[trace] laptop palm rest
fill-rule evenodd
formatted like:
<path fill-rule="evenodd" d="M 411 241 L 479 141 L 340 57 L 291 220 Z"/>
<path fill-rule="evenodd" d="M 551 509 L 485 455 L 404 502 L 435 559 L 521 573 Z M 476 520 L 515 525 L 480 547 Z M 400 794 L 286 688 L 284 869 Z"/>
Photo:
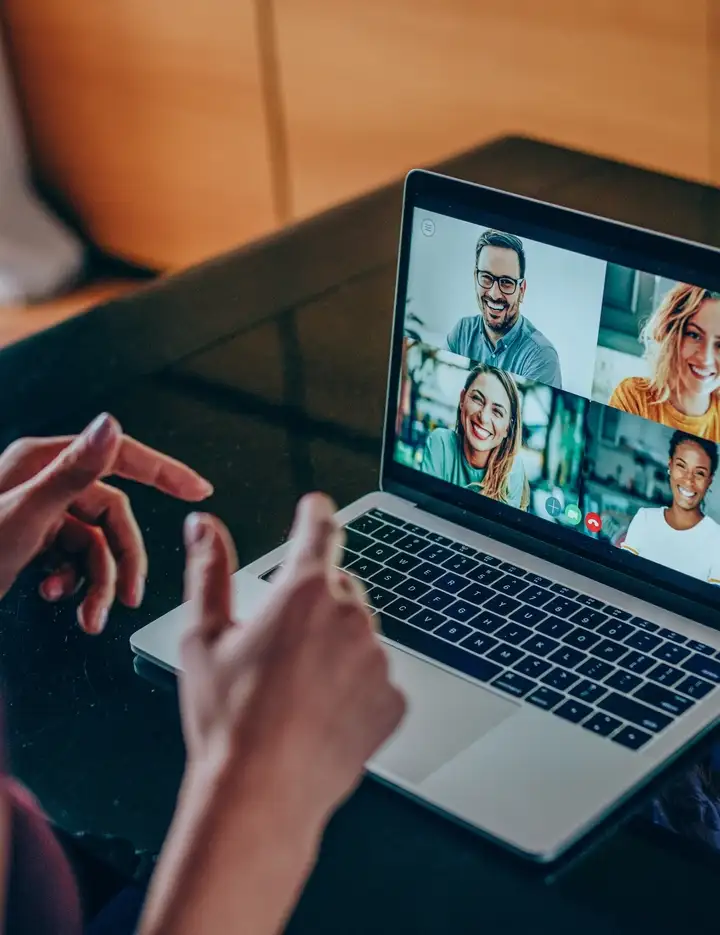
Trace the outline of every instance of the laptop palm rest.
<path fill-rule="evenodd" d="M 517 705 L 399 649 L 388 647 L 392 678 L 406 694 L 408 702 L 407 715 L 399 731 L 373 758 L 371 764 L 410 783 L 418 784 L 481 737 L 520 710 Z"/>

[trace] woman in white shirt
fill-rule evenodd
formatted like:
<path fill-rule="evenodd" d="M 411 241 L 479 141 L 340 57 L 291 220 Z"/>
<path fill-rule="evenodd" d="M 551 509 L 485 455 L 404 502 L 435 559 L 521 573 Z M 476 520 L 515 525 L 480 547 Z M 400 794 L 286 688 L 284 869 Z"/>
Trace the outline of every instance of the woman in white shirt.
<path fill-rule="evenodd" d="M 671 437 L 668 470 L 673 500 L 672 505 L 666 508 L 641 508 L 630 523 L 622 548 L 632 553 L 711 584 L 720 585 L 720 526 L 703 512 L 703 502 L 718 468 L 718 448 L 713 442 L 677 431 Z"/>

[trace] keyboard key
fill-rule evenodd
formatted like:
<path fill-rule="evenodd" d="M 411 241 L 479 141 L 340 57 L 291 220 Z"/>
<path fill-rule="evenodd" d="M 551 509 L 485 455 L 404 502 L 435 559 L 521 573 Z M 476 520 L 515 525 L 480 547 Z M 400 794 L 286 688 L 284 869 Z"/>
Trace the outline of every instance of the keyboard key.
<path fill-rule="evenodd" d="M 405 530 L 388 524 L 384 524 L 374 532 L 373 537 L 374 538 L 384 543 L 392 544 L 403 538 L 407 534 Z"/>
<path fill-rule="evenodd" d="M 546 603 L 553 598 L 552 593 L 545 588 L 533 585 L 534 586 L 527 587 L 517 595 L 519 599 L 528 604 L 539 607 Z"/>
<path fill-rule="evenodd" d="M 375 508 L 374 508 L 364 515 L 380 520 L 385 523 L 390 523 L 399 526 L 404 526 L 404 521 L 398 517 L 385 511 Z"/>
<path fill-rule="evenodd" d="M 715 683 L 720 683 L 720 661 L 716 660 L 711 660 L 700 654 L 694 654 L 688 659 L 681 664 L 683 669 L 695 675 L 698 675 Z"/>
<path fill-rule="evenodd" d="M 461 600 L 457 600 L 445 609 L 445 614 L 455 620 L 463 622 L 469 622 L 479 613 L 479 609 L 475 606 Z"/>
<path fill-rule="evenodd" d="M 502 594 L 517 595 L 524 590 L 527 585 L 524 581 L 511 575 L 506 575 L 493 583 L 493 588 Z"/>
<path fill-rule="evenodd" d="M 537 684 L 522 676 L 512 672 L 506 672 L 491 683 L 492 686 L 516 697 L 522 697 L 535 688 Z"/>
<path fill-rule="evenodd" d="M 461 574 L 466 574 L 474 569 L 478 567 L 478 562 L 465 555 L 455 554 L 449 559 L 443 562 L 443 567 L 448 570 Z"/>
<path fill-rule="evenodd" d="M 364 514 L 352 521 L 344 529 L 354 531 L 368 535 L 372 535 L 373 531 L 383 526 L 382 520 L 374 517 L 369 514 Z"/>
<path fill-rule="evenodd" d="M 600 636 L 582 628 L 578 627 L 563 638 L 563 642 L 569 645 L 586 650 L 591 648 L 601 640 Z"/>
<path fill-rule="evenodd" d="M 548 589 L 552 586 L 552 581 L 536 573 L 528 572 L 525 576 L 525 580 L 530 582 L 532 584 Z"/>
<path fill-rule="evenodd" d="M 607 661 L 614 662 L 623 656 L 627 651 L 626 647 L 614 642 L 605 640 L 590 650 L 592 654 Z"/>
<path fill-rule="evenodd" d="M 478 567 L 467 572 L 467 577 L 472 581 L 486 585 L 490 585 L 497 580 L 502 577 L 504 573 L 498 568 L 494 568 L 485 564 L 478 565 Z"/>
<path fill-rule="evenodd" d="M 351 551 L 359 554 L 374 544 L 374 540 L 368 536 L 346 528 L 345 537 L 345 547 Z"/>
<path fill-rule="evenodd" d="M 362 556 L 356 558 L 344 567 L 346 571 L 365 581 L 369 579 L 375 574 L 381 570 L 382 566 L 371 559 Z"/>
<path fill-rule="evenodd" d="M 482 682 L 488 682 L 502 673 L 502 667 L 492 662 L 485 657 L 481 657 L 454 644 L 438 639 L 434 636 L 408 624 L 380 614 L 381 631 L 387 638 L 446 665 Z"/>
<path fill-rule="evenodd" d="M 633 697 L 652 705 L 665 711 L 674 716 L 679 716 L 683 714 L 693 706 L 694 702 L 676 693 L 654 684 L 646 683 L 637 691 Z"/>
<path fill-rule="evenodd" d="M 435 582 L 436 587 L 451 594 L 455 594 L 467 587 L 469 583 L 468 579 L 455 573 L 448 572 L 441 575 Z"/>
<path fill-rule="evenodd" d="M 706 696 L 715 686 L 711 683 L 697 677 L 689 676 L 682 682 L 676 686 L 676 690 L 695 699 L 700 699 Z"/>
<path fill-rule="evenodd" d="M 487 633 L 493 633 L 506 624 L 506 620 L 504 618 L 482 609 L 478 616 L 473 619 L 473 627 Z"/>
<path fill-rule="evenodd" d="M 525 569 L 521 567 L 508 562 L 501 562 L 499 567 L 504 571 L 512 575 L 520 577 L 524 577 L 525 573 Z"/>
<path fill-rule="evenodd" d="M 613 692 L 598 702 L 599 707 L 605 711 L 654 733 L 661 731 L 671 723 L 671 718 L 665 714 L 657 712 L 650 708 L 626 696 Z"/>
<path fill-rule="evenodd" d="M 498 567 L 502 564 L 502 561 L 498 558 L 489 554 L 481 552 L 476 553 L 476 558 L 487 565 Z"/>
<path fill-rule="evenodd" d="M 498 640 L 485 634 L 474 632 L 461 641 L 462 646 L 471 651 L 481 655 L 488 652 L 498 645 Z"/>
<path fill-rule="evenodd" d="M 706 655 L 712 655 L 715 653 L 715 649 L 707 644 L 693 640 L 689 640 L 686 645 L 693 651 Z"/>
<path fill-rule="evenodd" d="M 373 543 L 372 545 L 363 550 L 363 556 L 368 557 L 379 562 L 385 562 L 397 554 L 397 549 L 383 543 Z"/>
<path fill-rule="evenodd" d="M 425 561 L 435 564 L 440 564 L 452 556 L 452 551 L 436 544 L 430 544 L 418 553 L 418 557 Z"/>
<path fill-rule="evenodd" d="M 569 617 L 580 609 L 580 605 L 576 602 L 568 598 L 562 597 L 557 597 L 550 601 L 543 609 L 549 613 L 564 618 Z"/>
<path fill-rule="evenodd" d="M 655 662 L 651 657 L 636 651 L 631 651 L 624 656 L 618 663 L 623 668 L 641 674 L 645 672 L 653 666 Z"/>
<path fill-rule="evenodd" d="M 629 693 L 633 691 L 642 683 L 642 679 L 630 672 L 618 670 L 606 680 L 605 684 L 618 691 L 624 693 Z"/>
<path fill-rule="evenodd" d="M 440 626 L 434 631 L 434 635 L 453 642 L 459 642 L 473 633 L 472 628 L 461 623 L 447 622 Z"/>
<path fill-rule="evenodd" d="M 474 556 L 478 553 L 474 548 L 466 544 L 457 542 L 452 542 L 452 548 L 459 553 L 463 555 L 470 556 Z"/>
<path fill-rule="evenodd" d="M 379 586 L 373 586 L 367 591 L 370 604 L 377 609 L 381 609 L 396 599 L 396 595 L 392 592 L 385 589 Z"/>
<path fill-rule="evenodd" d="M 599 626 L 597 632 L 606 637 L 621 642 L 633 633 L 636 632 L 634 628 L 625 622 L 612 619 Z"/>
<path fill-rule="evenodd" d="M 531 606 L 523 605 L 510 614 L 510 618 L 515 621 L 529 627 L 534 627 L 547 617 L 547 614 Z"/>
<path fill-rule="evenodd" d="M 651 735 L 635 728 L 630 727 L 626 727 L 611 738 L 614 742 L 618 743 L 632 750 L 638 750 L 653 738 Z"/>
<path fill-rule="evenodd" d="M 437 566 L 426 563 L 422 563 L 415 568 L 410 570 L 409 573 L 415 579 L 432 583 L 442 576 L 443 572 L 442 567 Z"/>
<path fill-rule="evenodd" d="M 602 660 L 591 658 L 581 665 L 577 667 L 577 671 L 588 678 L 600 681 L 616 670 L 613 666 Z"/>
<path fill-rule="evenodd" d="M 544 686 L 540 686 L 533 692 L 526 697 L 526 700 L 536 706 L 546 710 L 550 710 L 563 700 L 564 696 L 560 693 Z"/>
<path fill-rule="evenodd" d="M 578 601 L 587 607 L 592 608 L 597 610 L 604 609 L 604 602 L 592 596 L 583 594 L 579 594 L 577 597 Z"/>
<path fill-rule="evenodd" d="M 424 534 L 425 538 L 432 542 L 436 543 L 445 547 L 451 547 L 454 541 L 436 532 L 430 531 L 425 531 Z"/>
<path fill-rule="evenodd" d="M 384 612 L 400 619 L 407 620 L 412 616 L 421 610 L 420 605 L 410 599 L 404 598 L 399 598 L 389 604 L 384 608 Z"/>
<path fill-rule="evenodd" d="M 582 609 L 570 617 L 571 622 L 575 623 L 587 629 L 593 630 L 608 619 L 605 615 L 596 610 L 590 609 Z"/>
<path fill-rule="evenodd" d="M 598 713 L 584 723 L 582 727 L 601 736 L 608 736 L 623 725 L 620 721 L 614 718 L 609 715 Z"/>
<path fill-rule="evenodd" d="M 570 598 L 574 598 L 578 596 L 578 592 L 567 586 L 563 585 L 559 583 L 553 583 L 551 586 L 551 590 L 557 594 L 564 597 Z"/>
<path fill-rule="evenodd" d="M 442 615 L 431 610 L 422 609 L 408 620 L 411 624 L 427 631 L 433 631 L 441 624 L 445 622 L 445 618 Z"/>
<path fill-rule="evenodd" d="M 660 684 L 671 686 L 675 685 L 683 676 L 684 673 L 680 670 L 664 663 L 661 663 L 649 672 L 646 677 Z"/>
<path fill-rule="evenodd" d="M 625 640 L 626 645 L 645 653 L 650 652 L 663 642 L 660 638 L 652 634 L 638 631 L 633 634 Z"/>
<path fill-rule="evenodd" d="M 416 600 L 425 595 L 430 589 L 431 585 L 409 578 L 396 587 L 396 591 L 398 595 Z"/>
<path fill-rule="evenodd" d="M 405 573 L 409 573 L 413 569 L 417 567 L 421 564 L 421 560 L 415 556 L 400 552 L 387 561 L 387 565 L 391 568 Z"/>
<path fill-rule="evenodd" d="M 407 535 L 397 542 L 397 548 L 401 551 L 415 555 L 418 554 L 426 548 L 428 544 L 427 540 L 421 537 L 413 535 Z"/>
<path fill-rule="evenodd" d="M 574 697 L 584 702 L 594 704 L 608 692 L 608 689 L 596 683 L 586 680 L 582 681 L 570 689 L 570 694 Z"/>
<path fill-rule="evenodd" d="M 552 667 L 551 663 L 544 659 L 532 656 L 527 656 L 515 665 L 514 669 L 521 674 L 535 679 L 539 678 Z"/>
<path fill-rule="evenodd" d="M 501 644 L 488 654 L 488 658 L 502 665 L 508 666 L 512 665 L 521 659 L 524 655 L 523 651 L 514 646 L 505 644 Z"/>
<path fill-rule="evenodd" d="M 528 639 L 532 634 L 531 630 L 515 623 L 509 623 L 496 633 L 499 638 L 514 645 L 518 645 Z"/>
<path fill-rule="evenodd" d="M 588 706 L 578 701 L 571 701 L 569 700 L 554 710 L 554 714 L 574 723 L 578 723 L 592 713 L 592 709 Z"/>
<path fill-rule="evenodd" d="M 491 589 L 482 585 L 472 583 L 459 592 L 458 597 L 463 600 L 468 602 L 478 607 L 485 603 L 494 593 Z"/>
<path fill-rule="evenodd" d="M 387 568 L 383 568 L 378 572 L 370 577 L 369 581 L 375 584 L 391 589 L 395 587 L 403 581 L 406 580 L 406 576 L 398 571 Z"/>
<path fill-rule="evenodd" d="M 686 637 L 669 629 L 663 628 L 658 631 L 658 636 L 678 644 L 684 644 L 688 641 Z"/>
<path fill-rule="evenodd" d="M 648 632 L 656 632 L 660 629 L 659 625 L 638 616 L 633 616 L 629 622 L 633 625 Z"/>
<path fill-rule="evenodd" d="M 562 691 L 566 691 L 579 680 L 579 676 L 560 668 L 555 668 L 543 677 L 542 681 L 551 687 Z"/>
<path fill-rule="evenodd" d="M 587 659 L 587 654 L 571 647 L 566 646 L 562 646 L 554 652 L 550 658 L 552 662 L 567 668 L 574 668 Z"/>
<path fill-rule="evenodd" d="M 557 641 L 545 636 L 535 634 L 523 644 L 523 649 L 540 656 L 546 656 L 560 645 Z"/>
<path fill-rule="evenodd" d="M 455 600 L 454 596 L 445 592 L 433 589 L 418 599 L 419 603 L 423 606 L 436 611 L 442 611 Z"/>
<path fill-rule="evenodd" d="M 551 617 L 538 625 L 536 629 L 539 633 L 559 639 L 573 630 L 573 626 L 566 621 L 556 617 Z"/>
<path fill-rule="evenodd" d="M 605 605 L 604 612 L 613 618 L 624 621 L 629 621 L 632 616 L 630 613 L 614 606 L 610 605 Z"/>
<path fill-rule="evenodd" d="M 667 662 L 677 665 L 690 655 L 690 650 L 685 647 L 678 646 L 672 643 L 665 643 L 652 652 L 652 656 Z"/>
<path fill-rule="evenodd" d="M 516 609 L 520 606 L 520 602 L 514 598 L 501 594 L 497 594 L 484 604 L 484 609 L 506 616 Z"/>
<path fill-rule="evenodd" d="M 414 534 L 419 536 L 423 536 L 427 538 L 427 531 L 424 527 L 408 522 L 404 522 L 404 529 L 409 533 Z"/>

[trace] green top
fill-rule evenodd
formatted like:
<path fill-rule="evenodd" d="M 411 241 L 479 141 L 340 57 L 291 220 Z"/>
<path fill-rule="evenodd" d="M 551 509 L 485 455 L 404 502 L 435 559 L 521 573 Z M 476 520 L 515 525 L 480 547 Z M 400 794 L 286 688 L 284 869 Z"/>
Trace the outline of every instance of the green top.
<path fill-rule="evenodd" d="M 466 488 L 474 484 L 482 484 L 487 470 L 472 467 L 468 462 L 461 448 L 461 444 L 455 431 L 443 428 L 438 428 L 431 432 L 426 440 L 421 467 L 422 471 L 457 486 Z M 504 502 L 520 509 L 525 485 L 525 473 L 521 458 L 515 457 L 508 479 L 508 495 Z"/>

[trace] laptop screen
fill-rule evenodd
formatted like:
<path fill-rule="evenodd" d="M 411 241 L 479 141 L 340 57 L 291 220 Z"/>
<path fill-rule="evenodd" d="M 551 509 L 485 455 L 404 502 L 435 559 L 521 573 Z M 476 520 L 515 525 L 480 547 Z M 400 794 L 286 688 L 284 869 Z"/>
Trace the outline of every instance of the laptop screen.
<path fill-rule="evenodd" d="M 703 283 L 673 277 L 671 267 L 646 263 L 647 269 L 621 263 L 617 253 L 594 244 L 581 250 L 558 245 L 559 238 L 497 217 L 469 212 L 435 210 L 417 205 L 406 210 L 398 294 L 402 307 L 402 347 L 396 375 L 397 405 L 392 451 L 394 465 L 416 472 L 414 484 L 440 497 L 454 490 L 464 508 L 472 510 L 491 501 L 500 520 L 512 523 L 512 511 L 555 526 L 565 543 L 594 541 L 593 550 L 616 553 L 631 574 L 653 568 L 659 580 L 701 592 L 712 601 L 710 586 L 720 585 L 720 479 L 717 475 L 720 437 L 720 294 Z"/>

